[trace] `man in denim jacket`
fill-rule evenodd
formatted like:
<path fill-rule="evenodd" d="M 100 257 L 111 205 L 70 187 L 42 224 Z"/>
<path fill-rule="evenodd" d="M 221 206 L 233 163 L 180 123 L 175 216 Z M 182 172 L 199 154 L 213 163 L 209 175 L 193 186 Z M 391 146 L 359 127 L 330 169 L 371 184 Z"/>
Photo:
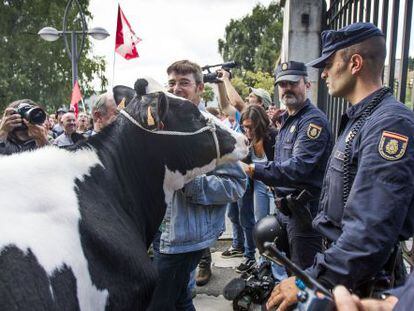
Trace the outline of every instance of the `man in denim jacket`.
<path fill-rule="evenodd" d="M 209 174 L 200 176 L 190 182 L 182 189 L 174 193 L 171 205 L 167 206 L 165 217 L 160 228 L 161 234 L 154 240 L 154 261 L 159 273 L 159 280 L 153 295 L 150 310 L 195 310 L 192 300 L 188 285 L 191 272 L 195 269 L 205 249 L 215 242 L 224 229 L 225 213 L 227 204 L 236 201 L 243 196 L 246 186 L 246 176 L 238 164 L 228 164 L 217 168 Z M 167 70 L 169 91 L 176 95 L 186 98 L 198 106 L 201 111 L 205 109 L 200 97 L 204 88 L 201 68 L 197 64 L 184 60 L 173 63 Z"/>

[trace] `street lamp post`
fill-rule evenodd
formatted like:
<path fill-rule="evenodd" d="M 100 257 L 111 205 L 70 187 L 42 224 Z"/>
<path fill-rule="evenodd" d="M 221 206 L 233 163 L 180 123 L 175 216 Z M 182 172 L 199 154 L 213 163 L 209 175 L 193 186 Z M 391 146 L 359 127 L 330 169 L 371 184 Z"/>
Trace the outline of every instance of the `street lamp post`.
<path fill-rule="evenodd" d="M 65 43 L 65 49 L 71 62 L 72 66 L 72 85 L 73 87 L 78 79 L 78 64 L 82 51 L 84 47 L 86 35 L 91 35 L 95 39 L 102 40 L 109 36 L 109 34 L 104 28 L 100 27 L 96 27 L 88 30 L 84 14 L 78 1 L 78 0 L 69 0 L 65 9 L 63 21 L 63 30 L 59 31 L 52 27 L 45 27 L 41 29 L 38 33 L 43 40 L 49 41 L 53 41 L 57 40 L 61 35 L 64 39 Z M 73 30 L 68 32 L 67 25 L 68 13 L 73 1 L 75 1 L 77 7 L 81 17 L 82 30 L 78 31 Z M 81 35 L 81 45 L 78 51 L 78 35 Z M 69 33 L 71 36 L 71 47 L 70 49 L 67 36 Z"/>

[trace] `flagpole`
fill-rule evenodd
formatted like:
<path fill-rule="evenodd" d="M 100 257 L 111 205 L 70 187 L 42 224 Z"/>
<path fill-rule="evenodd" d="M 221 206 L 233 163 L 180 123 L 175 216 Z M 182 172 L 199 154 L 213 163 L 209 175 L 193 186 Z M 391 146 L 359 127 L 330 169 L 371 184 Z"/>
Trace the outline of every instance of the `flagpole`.
<path fill-rule="evenodd" d="M 112 87 L 114 86 L 115 82 L 115 65 L 116 55 L 115 48 L 113 54 L 114 54 L 113 59 L 113 72 L 112 83 Z"/>
<path fill-rule="evenodd" d="M 113 52 L 113 69 L 112 84 L 112 88 L 115 84 L 115 70 L 116 52 L 116 42 L 117 30 L 116 28 L 115 37 L 115 42 Z M 118 3 L 118 8 L 116 18 L 117 29 L 118 27 L 118 17 L 120 5 L 119 0 Z"/>
<path fill-rule="evenodd" d="M 81 98 L 82 106 L 84 114 L 85 113 L 87 113 L 84 101 L 82 97 Z"/>

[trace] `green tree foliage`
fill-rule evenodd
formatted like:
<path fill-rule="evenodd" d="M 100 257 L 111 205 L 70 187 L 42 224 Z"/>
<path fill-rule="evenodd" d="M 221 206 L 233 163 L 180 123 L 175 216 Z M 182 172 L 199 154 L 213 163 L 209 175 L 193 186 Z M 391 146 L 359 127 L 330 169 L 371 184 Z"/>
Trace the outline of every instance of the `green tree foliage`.
<path fill-rule="evenodd" d="M 225 29 L 225 40 L 219 39 L 218 44 L 219 51 L 225 61 L 234 60 L 241 65 L 242 70 L 257 71 L 263 71 L 272 74 L 280 51 L 282 39 L 282 11 L 278 4 L 272 3 L 267 7 L 260 4 L 255 6 L 251 14 L 245 16 L 237 20 L 232 19 Z"/>
<path fill-rule="evenodd" d="M 202 95 L 201 96 L 205 103 L 206 105 L 209 102 L 213 101 L 215 95 L 213 89 L 210 85 L 206 84 L 205 85 L 204 90 Z"/>
<path fill-rule="evenodd" d="M 258 88 L 262 88 L 267 90 L 270 94 L 273 99 L 274 87 L 274 79 L 272 75 L 266 72 L 257 72 L 247 71 L 241 76 L 237 76 L 232 79 L 232 84 L 241 97 L 245 98 L 249 95 L 250 91 L 250 87 Z"/>
<path fill-rule="evenodd" d="M 408 59 L 408 70 L 410 71 L 414 71 L 414 58 L 409 56 Z"/>
<path fill-rule="evenodd" d="M 63 16 L 67 0 L 2 0 L 0 4 L 0 111 L 11 102 L 18 99 L 29 98 L 45 106 L 50 113 L 58 107 L 64 105 L 68 107 L 70 100 L 72 85 L 71 63 L 65 51 L 63 37 L 54 42 L 43 41 L 36 33 L 44 27 L 50 26 L 59 30 L 63 28 Z M 92 58 L 87 54 L 91 47 L 87 37 L 79 64 L 79 81 L 84 96 L 88 96 L 92 91 L 91 81 L 96 77 L 101 80 L 103 87 L 108 83 L 104 75 L 105 63 L 102 58 Z M 81 26 L 77 9 L 72 6 L 68 20 L 68 30 L 80 30 Z M 86 18 L 92 18 L 88 8 L 89 0 L 79 1 Z M 70 46 L 70 35 L 68 41 Z"/>

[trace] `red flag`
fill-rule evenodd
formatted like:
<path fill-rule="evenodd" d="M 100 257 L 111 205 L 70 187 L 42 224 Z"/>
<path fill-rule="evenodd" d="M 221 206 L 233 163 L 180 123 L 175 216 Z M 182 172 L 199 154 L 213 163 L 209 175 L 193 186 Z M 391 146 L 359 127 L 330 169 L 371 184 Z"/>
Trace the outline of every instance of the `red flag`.
<path fill-rule="evenodd" d="M 118 6 L 118 10 L 117 27 L 116 34 L 115 51 L 122 56 L 127 60 L 139 57 L 138 52 L 136 48 L 136 44 L 142 40 L 136 36 L 124 14 L 119 5 Z"/>
<path fill-rule="evenodd" d="M 82 99 L 82 97 L 79 86 L 78 81 L 76 81 L 72 91 L 70 108 L 71 107 L 74 111 L 76 119 L 77 118 L 79 110 L 78 106 L 78 102 Z"/>

